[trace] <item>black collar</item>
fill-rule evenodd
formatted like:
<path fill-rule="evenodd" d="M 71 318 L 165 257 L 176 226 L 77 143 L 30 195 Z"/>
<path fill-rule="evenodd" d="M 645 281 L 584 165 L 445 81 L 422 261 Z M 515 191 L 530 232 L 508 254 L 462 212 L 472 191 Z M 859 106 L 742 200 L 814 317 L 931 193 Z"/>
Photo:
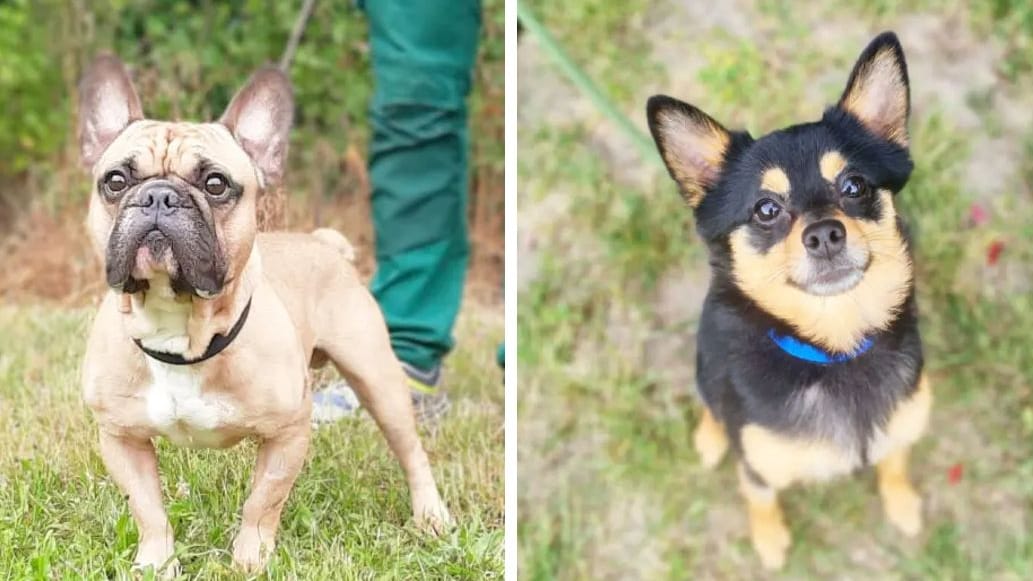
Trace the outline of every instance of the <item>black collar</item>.
<path fill-rule="evenodd" d="M 204 353 L 200 357 L 193 359 L 185 359 L 182 355 L 156 351 L 144 347 L 139 339 L 133 339 L 134 343 L 147 355 L 156 360 L 173 365 L 189 365 L 199 363 L 211 358 L 223 351 L 238 335 L 248 317 L 252 299 L 249 299 L 239 318 L 227 335 L 215 334 Z"/>

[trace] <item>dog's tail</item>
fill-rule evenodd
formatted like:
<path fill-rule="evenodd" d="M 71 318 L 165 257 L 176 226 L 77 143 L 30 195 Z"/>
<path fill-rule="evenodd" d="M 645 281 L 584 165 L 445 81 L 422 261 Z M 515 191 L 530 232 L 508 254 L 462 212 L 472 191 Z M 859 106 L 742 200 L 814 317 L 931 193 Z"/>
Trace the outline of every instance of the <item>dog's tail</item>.
<path fill-rule="evenodd" d="M 339 250 L 349 262 L 355 262 L 357 255 L 356 249 L 354 247 L 343 234 L 334 229 L 328 228 L 320 228 L 313 231 L 312 235 L 323 242 L 328 244 Z"/>

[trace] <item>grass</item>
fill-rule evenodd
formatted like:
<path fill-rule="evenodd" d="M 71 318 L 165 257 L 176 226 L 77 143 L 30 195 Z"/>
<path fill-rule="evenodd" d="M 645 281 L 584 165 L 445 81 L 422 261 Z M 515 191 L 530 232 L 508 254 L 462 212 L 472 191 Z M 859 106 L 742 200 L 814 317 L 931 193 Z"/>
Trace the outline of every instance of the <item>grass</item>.
<path fill-rule="evenodd" d="M 665 174 L 648 171 L 648 162 L 622 156 L 621 143 L 592 113 L 577 113 L 562 121 L 522 104 L 518 205 L 521 225 L 521 269 L 530 268 L 519 292 L 519 562 L 522 579 L 632 578 L 731 579 L 763 577 L 748 539 L 746 517 L 729 461 L 710 473 L 700 467 L 690 438 L 699 408 L 693 399 L 695 328 L 708 276 L 705 254 L 692 233 L 692 220 Z M 1033 133 L 1008 121 L 960 129 L 949 105 L 918 90 L 911 135 L 916 171 L 897 201 L 915 236 L 923 336 L 935 395 L 931 428 L 912 456 L 912 473 L 926 501 L 926 530 L 915 540 L 903 539 L 884 519 L 870 472 L 824 485 L 793 488 L 783 498 L 794 541 L 782 578 L 1023 579 L 1033 574 L 1033 305 L 1029 285 L 1033 245 L 1028 162 L 1022 161 L 1004 190 L 989 193 L 973 190 L 966 160 L 990 139 L 1013 139 L 1019 152 L 1029 151 Z M 731 127 L 746 127 L 756 135 L 790 123 L 811 120 L 837 98 L 862 44 L 881 29 L 895 28 L 909 46 L 910 21 L 944 18 L 929 7 L 883 0 L 861 6 L 833 3 L 812 10 L 773 2 L 733 3 L 702 18 L 669 1 L 629 5 L 582 0 L 558 6 L 532 1 L 544 23 L 640 126 L 645 97 L 662 91 L 691 101 Z M 993 95 L 968 95 L 980 107 L 1030 81 L 1029 71 L 1013 64 L 1014 53 L 1033 39 L 1024 5 L 1018 13 L 1000 14 L 995 2 L 954 2 L 942 12 L 1006 45 Z M 530 78 L 571 111 L 581 112 L 579 100 L 544 64 Z M 975 226 L 969 215 L 976 204 L 988 211 L 989 221 Z M 1006 248 L 996 264 L 987 262 L 988 247 L 998 241 Z M 521 58 L 534 50 L 533 41 L 525 38 Z M 922 82 L 921 65 L 911 82 Z"/>
<path fill-rule="evenodd" d="M 366 415 L 315 431 L 308 461 L 285 507 L 277 548 L 266 575 L 271 579 L 499 579 L 503 564 L 503 394 L 493 348 L 502 337 L 501 321 L 496 313 L 469 306 L 458 330 L 459 348 L 448 360 L 448 385 L 454 404 L 453 411 L 438 428 L 423 435 L 441 491 L 460 525 L 438 539 L 419 532 L 412 522 L 405 479 L 375 425 Z M 138 536 L 125 500 L 105 472 L 97 451 L 95 423 L 79 397 L 78 370 L 91 310 L 62 310 L 44 306 L 3 306 L 0 315 L 0 459 L 0 579 L 122 578 L 128 575 Z M 243 579 L 232 567 L 229 550 L 246 494 L 256 447 L 248 442 L 228 451 L 179 449 L 159 439 L 159 458 L 167 509 L 174 528 L 184 579 Z"/>
<path fill-rule="evenodd" d="M 0 254 L 5 255 L 0 275 L 0 580 L 126 577 L 138 536 L 125 502 L 108 477 L 98 457 L 94 422 L 80 401 L 78 371 L 90 310 L 77 308 L 98 289 L 97 267 L 81 224 L 88 184 L 78 164 L 73 109 L 76 78 L 97 49 L 112 49 L 131 65 L 148 114 L 186 119 L 212 118 L 253 68 L 279 57 L 302 2 L 208 2 L 143 0 L 79 3 L 0 1 L 1 91 L 14 96 L 14 113 L 0 121 Z M 309 460 L 288 500 L 269 579 L 486 579 L 501 577 L 503 554 L 503 389 L 493 353 L 503 333 L 500 311 L 466 301 L 457 350 L 448 360 L 446 381 L 456 407 L 440 428 L 424 435 L 438 483 L 460 527 L 439 539 L 422 535 L 413 527 L 405 479 L 368 417 L 321 429 L 313 437 Z M 368 138 L 367 107 L 372 90 L 366 16 L 350 2 L 318 2 L 291 67 L 298 109 L 292 139 L 286 215 L 272 224 L 302 231 L 321 226 L 340 228 L 360 249 L 360 264 L 368 273 L 373 260 L 365 152 Z M 255 450 L 252 444 L 221 452 L 183 450 L 162 444 L 159 453 L 168 509 L 186 579 L 235 579 L 228 550 L 238 524 Z M 484 0 L 480 45 L 470 102 L 470 237 L 473 242 L 468 295 L 498 300 L 503 259 L 503 0 Z"/>

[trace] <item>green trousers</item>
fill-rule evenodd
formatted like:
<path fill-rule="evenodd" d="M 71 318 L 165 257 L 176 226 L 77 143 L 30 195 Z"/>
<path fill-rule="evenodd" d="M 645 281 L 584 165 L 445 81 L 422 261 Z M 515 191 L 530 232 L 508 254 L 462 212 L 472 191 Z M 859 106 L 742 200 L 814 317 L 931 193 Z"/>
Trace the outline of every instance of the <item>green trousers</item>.
<path fill-rule="evenodd" d="M 459 310 L 469 257 L 467 229 L 468 151 L 468 116 L 466 100 L 470 91 L 481 18 L 480 0 L 366 0 L 362 5 L 368 16 L 375 88 L 369 114 L 372 132 L 369 159 L 377 265 L 371 288 L 385 315 L 395 353 L 403 361 L 424 370 L 434 367 L 455 344 L 451 333 Z"/>

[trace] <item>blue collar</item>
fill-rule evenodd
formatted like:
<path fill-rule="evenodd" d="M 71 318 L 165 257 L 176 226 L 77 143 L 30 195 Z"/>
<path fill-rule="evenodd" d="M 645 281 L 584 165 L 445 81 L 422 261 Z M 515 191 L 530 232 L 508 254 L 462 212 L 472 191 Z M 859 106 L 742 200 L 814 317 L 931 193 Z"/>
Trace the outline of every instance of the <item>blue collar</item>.
<path fill-rule="evenodd" d="M 769 338 L 784 352 L 798 359 L 812 363 L 821 364 L 841 363 L 849 361 L 868 351 L 873 346 L 873 340 L 867 336 L 863 339 L 853 352 L 832 354 L 819 347 L 796 338 L 790 335 L 780 335 L 772 328 L 768 333 Z"/>

